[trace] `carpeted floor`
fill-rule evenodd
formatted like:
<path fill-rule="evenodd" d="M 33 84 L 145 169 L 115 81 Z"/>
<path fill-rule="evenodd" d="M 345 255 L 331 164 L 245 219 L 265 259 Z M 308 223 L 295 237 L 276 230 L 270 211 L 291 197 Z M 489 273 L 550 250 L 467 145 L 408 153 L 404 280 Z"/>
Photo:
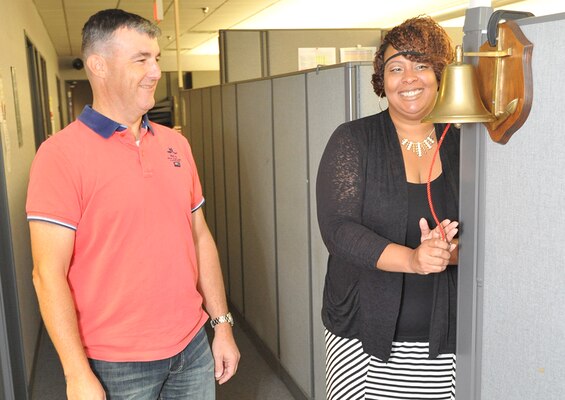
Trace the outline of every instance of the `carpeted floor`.
<path fill-rule="evenodd" d="M 293 400 L 294 398 L 278 376 L 260 354 L 245 333 L 236 326 L 234 332 L 238 346 L 242 355 L 237 374 L 229 382 L 217 388 L 217 400 Z M 60 363 L 54 348 L 47 334 L 43 330 L 41 339 L 36 368 L 32 385 L 32 395 L 31 400 L 62 400 L 66 399 L 64 379 Z"/>

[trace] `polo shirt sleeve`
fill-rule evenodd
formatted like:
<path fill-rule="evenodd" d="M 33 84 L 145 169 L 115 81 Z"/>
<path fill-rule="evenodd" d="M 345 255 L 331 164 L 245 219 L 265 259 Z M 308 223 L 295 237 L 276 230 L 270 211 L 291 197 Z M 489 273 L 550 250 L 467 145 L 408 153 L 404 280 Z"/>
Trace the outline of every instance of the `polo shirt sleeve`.
<path fill-rule="evenodd" d="M 37 220 L 50 222 L 76 230 L 81 217 L 80 188 L 79 168 L 70 161 L 67 155 L 57 143 L 54 136 L 41 145 L 35 157 L 31 167 L 26 206 L 27 220 L 32 221 Z"/>
<path fill-rule="evenodd" d="M 196 165 L 191 149 L 190 145 L 186 139 L 185 140 L 187 152 L 187 159 L 189 163 L 189 168 L 191 169 L 192 183 L 191 181 L 192 186 L 191 211 L 194 212 L 204 205 L 205 200 L 203 196 L 201 184 L 198 173 Z"/>

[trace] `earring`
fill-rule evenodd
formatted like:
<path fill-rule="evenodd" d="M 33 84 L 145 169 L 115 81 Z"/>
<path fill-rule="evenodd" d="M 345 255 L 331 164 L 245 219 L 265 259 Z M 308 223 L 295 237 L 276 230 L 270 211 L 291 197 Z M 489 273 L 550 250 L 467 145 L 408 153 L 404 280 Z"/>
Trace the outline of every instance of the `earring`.
<path fill-rule="evenodd" d="M 378 107 L 380 111 L 381 112 L 382 112 L 388 108 L 388 99 L 387 101 L 386 97 L 379 97 L 378 103 Z M 383 108 L 381 105 L 381 103 L 383 100 L 384 99 L 386 103 L 386 108 Z"/>

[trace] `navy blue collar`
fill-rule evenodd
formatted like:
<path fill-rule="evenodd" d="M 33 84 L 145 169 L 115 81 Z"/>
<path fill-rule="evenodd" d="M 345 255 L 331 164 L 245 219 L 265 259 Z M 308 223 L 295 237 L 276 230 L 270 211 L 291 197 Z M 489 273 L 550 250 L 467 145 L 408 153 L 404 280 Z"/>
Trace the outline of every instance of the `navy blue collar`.
<path fill-rule="evenodd" d="M 123 131 L 128 127 L 117 122 L 116 122 L 96 111 L 89 105 L 86 105 L 81 113 L 78 117 L 79 120 L 99 135 L 105 138 L 109 138 L 116 131 Z M 153 134 L 155 134 L 150 124 L 147 114 L 142 117 L 141 127 L 149 130 Z"/>

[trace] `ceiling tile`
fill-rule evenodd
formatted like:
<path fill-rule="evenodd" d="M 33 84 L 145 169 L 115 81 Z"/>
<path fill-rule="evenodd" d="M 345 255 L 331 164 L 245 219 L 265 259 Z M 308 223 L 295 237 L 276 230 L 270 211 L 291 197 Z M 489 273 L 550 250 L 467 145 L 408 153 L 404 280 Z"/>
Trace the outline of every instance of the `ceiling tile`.
<path fill-rule="evenodd" d="M 448 10 L 458 9 L 463 10 L 468 6 L 470 0 L 403 0 L 400 8 L 394 1 L 360 0 L 178 0 L 181 41 L 181 47 L 190 48 L 217 35 L 217 30 L 232 29 L 347 28 L 364 27 L 387 28 L 408 18 L 425 12 L 431 15 L 440 15 Z M 33 0 L 59 56 L 80 56 L 81 29 L 90 16 L 100 10 L 117 7 L 140 15 L 148 19 L 153 20 L 153 0 Z M 522 1 L 502 0 L 493 0 L 493 7 L 501 3 L 506 10 L 520 7 L 531 10 L 535 15 L 538 8 L 545 14 L 563 11 L 562 0 L 530 0 Z M 164 50 L 175 46 L 175 27 L 174 0 L 163 0 L 164 20 L 158 23 L 163 35 L 158 41 Z M 262 17 L 272 11 L 278 11 L 269 18 L 258 22 L 256 17 L 260 12 Z M 282 17 L 280 11 L 291 9 L 288 17 Z"/>

